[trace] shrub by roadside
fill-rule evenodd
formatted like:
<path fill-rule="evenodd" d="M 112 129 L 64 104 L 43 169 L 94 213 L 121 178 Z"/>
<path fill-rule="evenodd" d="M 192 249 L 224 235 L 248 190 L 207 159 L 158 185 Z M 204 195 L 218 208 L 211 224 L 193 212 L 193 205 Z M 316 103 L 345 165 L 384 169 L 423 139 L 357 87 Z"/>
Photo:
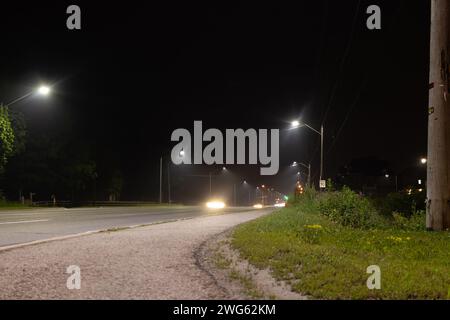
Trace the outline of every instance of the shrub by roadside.
<path fill-rule="evenodd" d="M 386 221 L 377 211 L 369 199 L 359 195 L 349 189 L 349 188 L 345 187 L 341 191 L 329 192 L 322 194 L 318 197 L 318 211 L 331 220 L 345 226 L 356 228 L 365 228 L 386 227 Z"/>
<path fill-rule="evenodd" d="M 403 230 L 425 230 L 425 210 L 416 210 L 416 205 L 417 197 L 410 197 L 405 194 L 393 195 L 389 195 L 384 202 L 378 198 L 376 200 L 360 195 L 354 192 L 345 186 L 341 191 L 333 191 L 320 193 L 311 188 L 306 188 L 304 193 L 297 198 L 293 199 L 289 204 L 309 213 L 321 214 L 332 221 L 341 225 L 354 228 L 369 229 L 378 229 L 399 228 Z M 395 205 L 401 203 L 397 210 Z"/>

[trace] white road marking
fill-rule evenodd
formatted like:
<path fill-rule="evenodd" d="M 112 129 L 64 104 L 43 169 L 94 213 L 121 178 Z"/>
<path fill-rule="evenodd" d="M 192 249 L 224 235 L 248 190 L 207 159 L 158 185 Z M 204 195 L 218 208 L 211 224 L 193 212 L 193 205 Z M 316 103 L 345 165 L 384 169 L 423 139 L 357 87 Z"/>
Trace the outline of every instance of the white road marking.
<path fill-rule="evenodd" d="M 49 219 L 42 219 L 38 220 L 25 220 L 21 221 L 5 222 L 0 222 L 0 225 L 13 224 L 27 223 L 31 223 L 42 222 L 49 221 Z"/>

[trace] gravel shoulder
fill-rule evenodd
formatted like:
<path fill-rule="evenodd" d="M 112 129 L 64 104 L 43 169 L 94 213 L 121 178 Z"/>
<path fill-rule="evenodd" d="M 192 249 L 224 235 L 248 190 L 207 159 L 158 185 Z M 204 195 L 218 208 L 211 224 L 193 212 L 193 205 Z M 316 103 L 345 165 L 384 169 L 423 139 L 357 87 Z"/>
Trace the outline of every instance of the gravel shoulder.
<path fill-rule="evenodd" d="M 270 209 L 197 218 L 131 229 L 100 233 L 64 240 L 23 247 L 0 253 L 0 299 L 234 299 L 246 296 L 232 295 L 226 288 L 222 287 L 207 269 L 199 262 L 198 251 L 201 246 L 216 236 L 237 225 L 270 213 Z M 70 290 L 65 287 L 70 274 L 66 273 L 67 268 L 72 265 L 79 266 L 81 271 L 81 288 Z"/>
<path fill-rule="evenodd" d="M 228 230 L 220 234 L 205 242 L 200 246 L 196 255 L 200 264 L 215 280 L 218 286 L 232 299 L 262 299 L 285 300 L 306 300 L 310 297 L 295 292 L 291 289 L 290 285 L 283 281 L 277 281 L 272 275 L 270 269 L 261 270 L 257 268 L 244 259 L 240 257 L 239 252 L 233 248 L 231 244 L 232 230 Z"/>

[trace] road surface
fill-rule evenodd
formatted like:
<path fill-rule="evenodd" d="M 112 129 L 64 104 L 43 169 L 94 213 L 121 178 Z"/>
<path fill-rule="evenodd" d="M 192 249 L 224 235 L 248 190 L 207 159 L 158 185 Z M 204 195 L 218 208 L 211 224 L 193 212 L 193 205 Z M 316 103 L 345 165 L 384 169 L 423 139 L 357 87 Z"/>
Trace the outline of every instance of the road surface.
<path fill-rule="evenodd" d="M 142 208 L 124 209 L 115 208 L 103 210 L 95 209 L 90 214 L 86 211 L 74 211 L 62 217 L 65 213 L 50 212 L 44 213 L 26 213 L 23 219 L 48 220 L 50 221 L 22 223 L 22 228 L 53 228 L 49 235 L 61 234 L 58 228 L 63 228 L 65 233 L 71 231 L 64 225 L 73 223 L 78 226 L 71 230 L 82 231 L 90 221 L 95 228 L 116 225 L 120 223 L 141 223 L 191 217 L 194 218 L 123 230 L 97 233 L 63 240 L 30 245 L 0 252 L 0 299 L 223 299 L 234 298 L 216 283 L 210 274 L 200 266 L 196 253 L 203 244 L 222 232 L 239 224 L 272 212 L 274 209 L 255 210 L 229 209 L 226 214 L 215 214 L 199 208 L 168 210 L 153 209 L 151 213 Z M 66 273 L 71 265 L 80 269 L 80 289 L 69 289 L 67 284 L 71 274 Z M 2 228 L 13 234 L 9 228 L 17 224 L 2 224 Z M 2 222 L 16 222 L 7 220 L 2 217 Z"/>
<path fill-rule="evenodd" d="M 253 208 L 228 208 L 220 212 L 212 211 L 202 207 L 191 207 L 175 206 L 171 207 L 157 206 L 153 207 L 149 206 L 146 207 L 114 207 L 92 208 L 76 208 L 68 209 L 64 208 L 32 209 L 4 211 L 0 211 L 0 247 L 17 244 L 80 233 L 91 231 L 147 224 L 194 217 L 213 215 L 220 213 L 229 213 L 247 211 Z"/>

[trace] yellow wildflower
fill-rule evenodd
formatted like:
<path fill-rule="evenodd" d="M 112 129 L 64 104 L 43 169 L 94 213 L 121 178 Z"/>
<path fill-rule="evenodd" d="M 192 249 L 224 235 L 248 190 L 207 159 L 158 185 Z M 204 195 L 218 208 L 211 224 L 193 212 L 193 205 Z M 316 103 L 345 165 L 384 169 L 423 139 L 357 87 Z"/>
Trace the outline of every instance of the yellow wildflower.
<path fill-rule="evenodd" d="M 313 225 L 306 225 L 307 228 L 312 229 L 322 229 L 322 226 L 317 224 Z"/>

